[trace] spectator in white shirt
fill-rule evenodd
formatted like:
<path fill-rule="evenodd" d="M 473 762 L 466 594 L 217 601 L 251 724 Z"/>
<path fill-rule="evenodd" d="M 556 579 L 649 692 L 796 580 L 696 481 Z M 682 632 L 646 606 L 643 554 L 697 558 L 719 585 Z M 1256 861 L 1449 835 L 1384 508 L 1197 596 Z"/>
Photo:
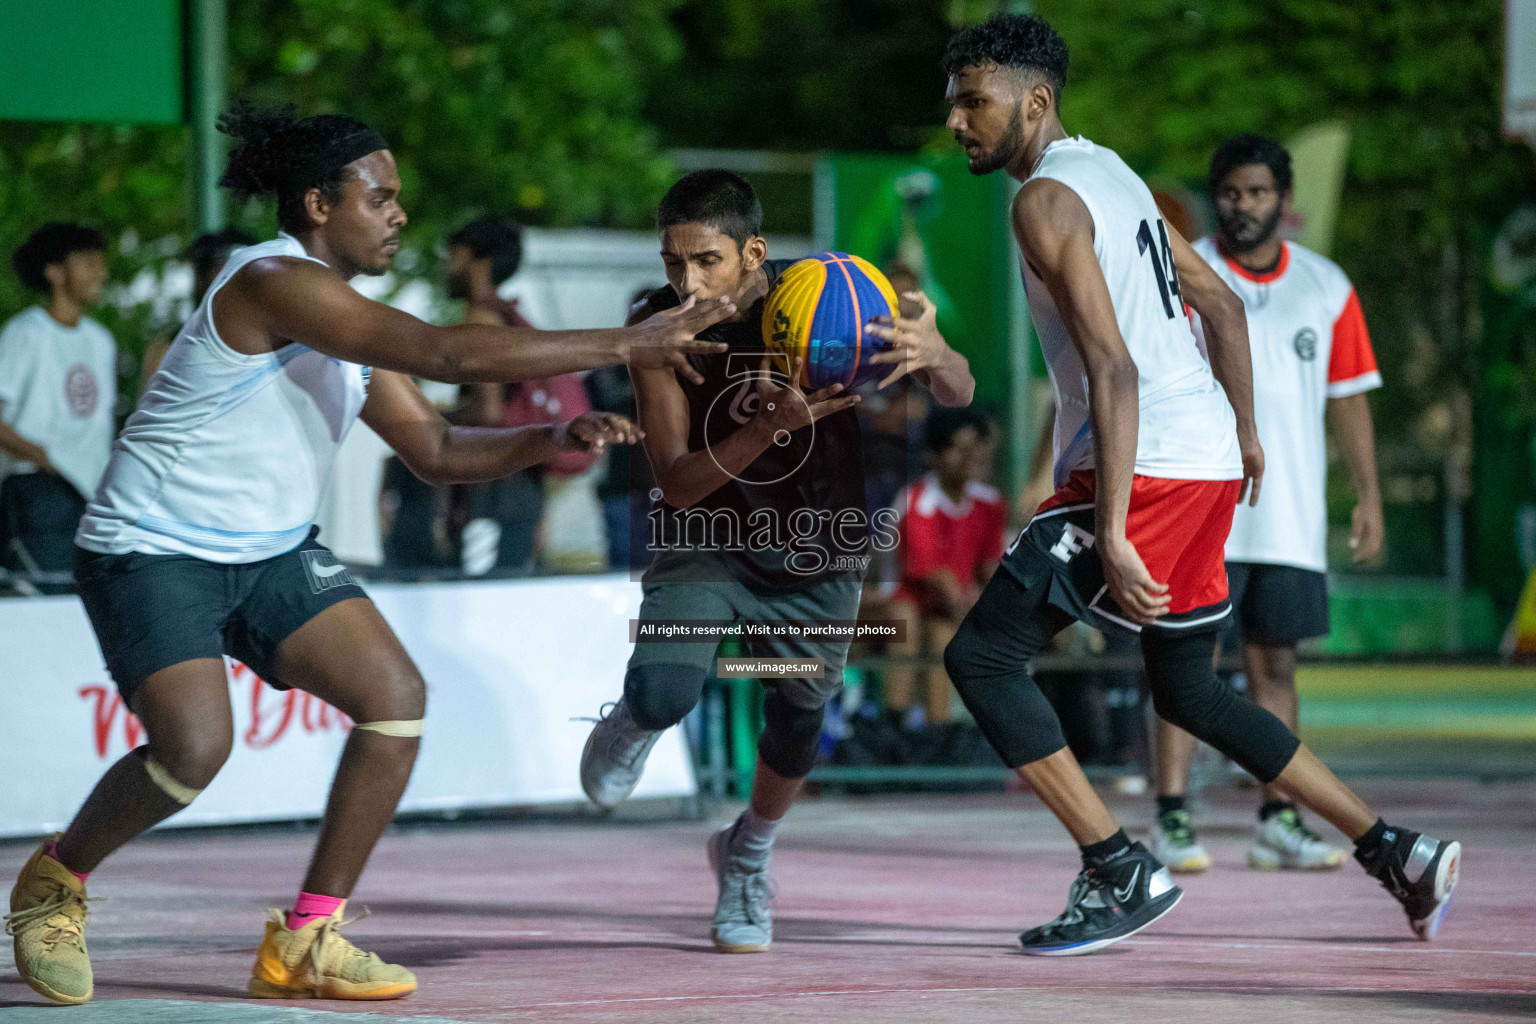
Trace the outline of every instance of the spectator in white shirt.
<path fill-rule="evenodd" d="M 54 221 L 39 228 L 15 252 L 12 265 L 24 285 L 44 299 L 10 319 L 0 331 L 0 491 L 0 558 L 9 569 L 67 572 L 73 565 L 73 536 L 79 520 L 106 467 L 113 438 L 117 348 L 110 333 L 85 312 L 99 301 L 107 280 L 104 239 L 99 232 L 78 224 Z"/>

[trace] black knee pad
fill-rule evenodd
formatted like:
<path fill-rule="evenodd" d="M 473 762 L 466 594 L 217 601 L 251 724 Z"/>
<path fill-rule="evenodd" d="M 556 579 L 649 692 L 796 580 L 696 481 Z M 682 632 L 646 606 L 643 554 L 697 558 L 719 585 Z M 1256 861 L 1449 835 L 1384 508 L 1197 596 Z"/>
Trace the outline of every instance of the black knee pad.
<path fill-rule="evenodd" d="M 681 664 L 648 664 L 631 667 L 625 676 L 624 689 L 625 701 L 635 722 L 643 728 L 662 731 L 681 721 L 699 701 L 706 676 L 706 668 Z"/>
<path fill-rule="evenodd" d="M 985 595 L 969 613 L 944 651 L 944 664 L 954 686 L 992 747 L 1011 769 L 1051 756 L 1067 744 L 1057 715 L 1031 675 L 1029 664 L 1034 655 L 1062 626 L 1048 614 L 1038 615 L 1024 601 L 1027 596 L 1015 582 L 999 592 L 1008 602 Z"/>
<path fill-rule="evenodd" d="M 1272 782 L 1289 763 L 1301 743 L 1288 727 L 1271 713 L 1238 694 L 1218 680 L 1213 663 L 1217 634 L 1173 635 L 1161 630 L 1143 629 L 1142 642 L 1149 685 L 1156 714 L 1225 754 L 1263 783 Z"/>
<path fill-rule="evenodd" d="M 764 701 L 765 726 L 759 743 L 759 755 L 767 766 L 784 778 L 799 779 L 808 775 L 815 761 L 824 714 L 824 707 L 811 710 L 797 706 L 782 697 L 776 689 L 770 689 Z"/>

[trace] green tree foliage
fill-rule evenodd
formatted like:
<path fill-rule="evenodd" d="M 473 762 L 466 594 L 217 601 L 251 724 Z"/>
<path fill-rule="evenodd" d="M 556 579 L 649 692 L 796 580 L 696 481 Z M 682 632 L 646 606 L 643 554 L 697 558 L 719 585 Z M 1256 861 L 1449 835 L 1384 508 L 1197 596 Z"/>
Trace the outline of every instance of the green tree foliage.
<path fill-rule="evenodd" d="M 645 110 L 669 146 L 803 151 L 817 149 L 916 149 L 925 142 L 943 119 L 942 99 L 945 81 L 938 59 L 950 31 L 944 3 L 897 0 L 690 0 L 678 9 L 673 20 L 686 44 L 684 59 L 660 68 L 651 76 Z"/>
<path fill-rule="evenodd" d="M 1502 0 L 1280 0 L 1271 4 L 1242 0 L 1039 0 L 1036 8 L 1064 33 L 1074 53 L 1063 109 L 1068 126 L 1118 150 L 1139 171 L 1200 183 L 1213 147 L 1236 132 L 1260 131 L 1283 139 L 1320 120 L 1343 118 L 1353 135 L 1333 253 L 1358 288 L 1387 386 L 1373 397 L 1382 444 L 1393 539 L 1391 568 L 1412 574 L 1441 571 L 1441 510 L 1448 462 L 1464 465 L 1472 439 L 1471 406 L 1481 372 L 1478 288 L 1485 275 L 1488 236 L 1515 205 L 1536 192 L 1536 168 L 1526 147 L 1500 137 Z M 1333 491 L 1347 501 L 1348 485 Z M 1347 521 L 1347 504 L 1334 510 Z"/>
<path fill-rule="evenodd" d="M 344 111 L 379 126 L 395 147 L 417 236 L 435 238 L 467 212 L 488 207 L 514 211 L 527 222 L 555 224 L 632 224 L 645 222 L 666 180 L 653 132 L 638 115 L 645 96 L 636 86 L 649 68 L 676 61 L 680 44 L 667 19 L 672 0 L 543 0 L 539 4 L 462 0 L 244 0 L 231 6 L 232 93 L 262 100 L 295 102 L 305 112 Z"/>
<path fill-rule="evenodd" d="M 679 38 L 667 19 L 676 0 L 542 0 L 538 3 L 505 3 L 498 0 L 245 0 L 229 4 L 230 94 L 272 103 L 295 102 L 303 113 L 344 111 L 374 123 L 394 144 L 405 187 L 406 243 L 429 257 L 446 230 L 484 208 L 510 210 L 531 224 L 643 224 L 666 184 L 667 166 L 640 111 L 645 96 L 635 83 L 680 56 Z M 120 284 L 138 280 L 139 288 L 120 288 L 103 316 L 130 357 L 185 311 L 142 301 L 190 234 L 186 129 L 7 122 L 0 125 L 0 247 L 8 254 L 30 230 L 48 219 L 72 218 L 101 226 L 114 241 L 112 278 Z M 31 302 L 10 273 L 0 274 L 0 318 Z M 271 211 L 233 210 L 233 221 L 270 234 Z"/>

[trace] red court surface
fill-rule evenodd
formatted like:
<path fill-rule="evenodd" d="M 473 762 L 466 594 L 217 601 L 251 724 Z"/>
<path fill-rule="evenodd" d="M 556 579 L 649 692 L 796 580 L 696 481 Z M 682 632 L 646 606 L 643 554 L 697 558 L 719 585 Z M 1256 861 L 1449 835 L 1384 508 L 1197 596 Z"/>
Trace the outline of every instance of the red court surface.
<path fill-rule="evenodd" d="M 707 933 L 714 892 L 702 850 L 709 823 L 580 819 L 402 826 L 385 837 L 352 904 L 374 914 L 347 930 L 353 940 L 417 971 L 422 989 L 405 1001 L 369 1004 L 246 1002 L 242 993 L 265 908 L 292 894 L 314 833 L 296 828 L 157 834 L 120 851 L 94 878 L 90 940 L 97 976 L 97 1001 L 77 1009 L 45 1009 L 0 958 L 0 1020 L 7 1022 L 316 1022 L 345 1011 L 353 1024 L 381 1020 L 632 1022 L 687 1021 L 1288 1021 L 1504 1021 L 1536 1017 L 1535 793 L 1525 783 L 1363 780 L 1361 791 L 1397 821 L 1464 841 L 1463 884 L 1439 942 L 1414 940 L 1397 905 L 1353 865 L 1324 875 L 1253 874 L 1243 864 L 1252 795 L 1221 790 L 1201 817 L 1217 867 L 1186 882 L 1184 903 L 1154 928 L 1100 955 L 1067 959 L 1025 958 L 1013 946 L 1015 932 L 1059 913 L 1075 868 L 1076 850 L 1032 798 L 1014 795 L 810 799 L 793 812 L 774 859 L 779 888 L 776 945 L 767 955 L 723 956 L 712 952 Z M 1119 799 L 1126 825 L 1145 830 L 1150 801 Z M 0 870 L 11 879 L 31 846 L 0 844 Z"/>

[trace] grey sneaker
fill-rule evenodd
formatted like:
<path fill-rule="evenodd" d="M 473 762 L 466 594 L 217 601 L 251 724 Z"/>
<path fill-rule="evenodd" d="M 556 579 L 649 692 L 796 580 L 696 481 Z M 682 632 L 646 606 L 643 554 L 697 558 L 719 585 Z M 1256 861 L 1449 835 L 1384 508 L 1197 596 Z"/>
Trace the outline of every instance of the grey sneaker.
<path fill-rule="evenodd" d="M 735 828 L 735 823 L 710 836 L 706 846 L 710 865 L 717 877 L 718 893 L 711 934 L 716 950 L 722 953 L 754 953 L 768 951 L 772 941 L 772 922 L 770 908 L 772 889 L 766 869 L 753 872 L 745 872 L 734 866 L 729 851 L 731 837 Z"/>
<path fill-rule="evenodd" d="M 1270 872 L 1280 870 L 1338 870 L 1347 859 L 1344 851 L 1327 843 L 1303 823 L 1297 811 L 1288 807 L 1258 823 L 1253 839 L 1247 851 L 1248 865 L 1255 870 Z"/>
<path fill-rule="evenodd" d="M 581 783 L 586 794 L 595 804 L 606 809 L 614 808 L 631 794 L 640 779 L 648 755 L 662 733 L 645 729 L 634 722 L 624 700 L 613 703 L 604 705 L 583 750 L 580 768 Z"/>

